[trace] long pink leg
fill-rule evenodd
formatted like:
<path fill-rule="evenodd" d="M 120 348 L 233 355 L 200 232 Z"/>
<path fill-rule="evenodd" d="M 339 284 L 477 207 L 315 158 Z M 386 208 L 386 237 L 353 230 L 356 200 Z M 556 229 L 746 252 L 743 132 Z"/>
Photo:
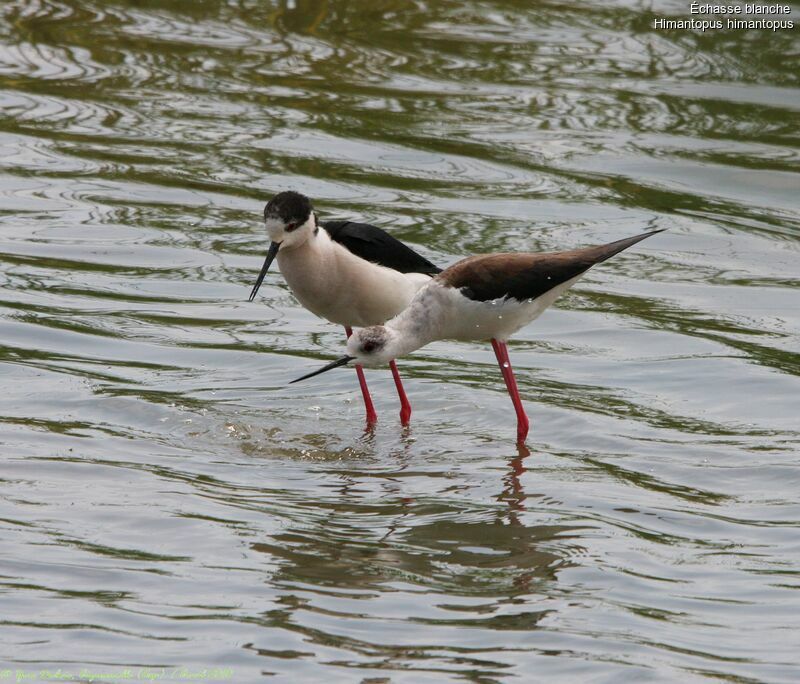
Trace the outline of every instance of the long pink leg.
<path fill-rule="evenodd" d="M 491 342 L 503 376 L 508 391 L 513 403 L 517 417 L 517 443 L 524 443 L 529 430 L 529 421 L 521 402 L 516 382 L 510 362 L 506 343 L 492 339 Z"/>
<path fill-rule="evenodd" d="M 412 411 L 411 406 L 404 389 L 395 360 L 391 360 L 389 364 L 395 383 L 401 406 L 400 417 L 401 423 L 404 427 L 409 424 Z"/>
<path fill-rule="evenodd" d="M 369 425 L 377 422 L 377 416 L 365 378 L 362 366 L 357 364 L 355 367 L 361 390 L 366 411 L 366 420 Z M 346 337 L 349 338 L 352 334 L 352 328 L 348 326 L 345 326 Z"/>

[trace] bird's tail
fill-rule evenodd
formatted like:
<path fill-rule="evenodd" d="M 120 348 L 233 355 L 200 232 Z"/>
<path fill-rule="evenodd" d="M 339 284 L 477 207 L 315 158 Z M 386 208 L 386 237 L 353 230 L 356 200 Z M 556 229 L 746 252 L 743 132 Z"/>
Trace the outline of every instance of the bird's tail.
<path fill-rule="evenodd" d="M 608 259 L 639 242 L 651 236 L 664 231 L 665 229 L 657 229 L 639 235 L 590 248 L 589 249 L 592 253 L 592 259 L 594 263 L 599 263 Z"/>

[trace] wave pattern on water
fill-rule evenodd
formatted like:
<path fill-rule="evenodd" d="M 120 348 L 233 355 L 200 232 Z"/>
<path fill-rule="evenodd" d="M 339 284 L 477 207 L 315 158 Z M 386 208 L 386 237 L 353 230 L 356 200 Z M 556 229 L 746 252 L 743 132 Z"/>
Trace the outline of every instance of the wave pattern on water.
<path fill-rule="evenodd" d="M 683 2 L 465 3 L 208 0 L 12 0 L 0 6 L 0 419 L 3 460 L 0 663 L 16 669 L 232 668 L 237 682 L 271 675 L 293 681 L 485 682 L 520 679 L 793 681 L 797 681 L 800 568 L 798 485 L 798 181 L 796 32 L 654 32 L 653 16 L 684 16 Z M 399 430 L 391 380 L 382 372 L 369 373 L 382 421 L 375 433 L 362 433 L 362 410 L 352 375 L 344 371 L 288 388 L 286 382 L 342 349 L 342 332 L 299 308 L 277 272 L 269 275 L 255 305 L 245 299 L 267 244 L 259 220 L 264 200 L 287 187 L 309 193 L 323 217 L 350 216 L 382 225 L 441 265 L 481 251 L 565 249 L 661 227 L 670 231 L 594 270 L 560 303 L 512 342 L 512 356 L 533 425 L 530 456 L 514 451 L 510 408 L 490 351 L 484 345 L 438 342 L 401 363 L 414 406 L 413 427 Z"/>

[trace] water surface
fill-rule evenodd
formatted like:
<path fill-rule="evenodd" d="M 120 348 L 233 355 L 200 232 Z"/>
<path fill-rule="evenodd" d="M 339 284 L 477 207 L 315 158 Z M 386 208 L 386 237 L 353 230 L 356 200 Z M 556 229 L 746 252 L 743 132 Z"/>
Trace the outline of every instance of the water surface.
<path fill-rule="evenodd" d="M 686 17 L 683 2 L 493 2 L 162 0 L 11 0 L 0 5 L 0 439 L 1 446 L 0 668 L 32 673 L 59 668 L 83 680 L 131 669 L 133 679 L 181 668 L 210 680 L 318 682 L 680 681 L 795 682 L 800 678 L 800 535 L 798 232 L 800 70 L 797 31 L 675 32 L 653 30 L 653 16 Z M 348 217 L 381 225 L 443 266 L 476 251 L 568 249 L 664 227 L 668 230 L 594 270 L 510 346 L 532 427 L 528 455 L 515 448 L 513 412 L 489 345 L 438 342 L 403 360 L 401 367 L 414 408 L 412 427 L 403 431 L 389 371 L 368 373 L 381 422 L 366 434 L 355 375 L 343 369 L 291 387 L 288 381 L 342 352 L 343 332 L 300 308 L 277 271 L 268 276 L 255 304 L 246 300 L 267 245 L 259 214 L 270 195 L 289 187 L 309 194 L 323 218 Z"/>

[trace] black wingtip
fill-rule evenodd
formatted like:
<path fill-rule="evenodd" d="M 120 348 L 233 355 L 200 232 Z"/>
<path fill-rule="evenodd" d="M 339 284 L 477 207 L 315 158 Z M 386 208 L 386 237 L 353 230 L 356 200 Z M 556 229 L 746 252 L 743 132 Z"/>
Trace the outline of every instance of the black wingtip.
<path fill-rule="evenodd" d="M 335 220 L 321 223 L 332 239 L 343 246 L 352 253 L 370 262 L 384 266 L 403 273 L 419 273 L 434 276 L 443 270 L 384 230 L 372 225 L 344 220 Z"/>

